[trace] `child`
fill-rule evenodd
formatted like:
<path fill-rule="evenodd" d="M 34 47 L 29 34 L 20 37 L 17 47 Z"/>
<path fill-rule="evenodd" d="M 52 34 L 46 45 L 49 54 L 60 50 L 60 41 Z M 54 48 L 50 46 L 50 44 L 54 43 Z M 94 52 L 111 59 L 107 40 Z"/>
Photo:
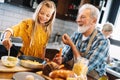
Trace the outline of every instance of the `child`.
<path fill-rule="evenodd" d="M 52 31 L 53 23 L 55 19 L 56 13 L 56 7 L 54 3 L 54 2 L 47 0 L 45 0 L 41 2 L 38 6 L 34 14 L 32 19 L 26 19 L 21 22 L 18 24 L 12 27 L 5 30 L 4 35 L 2 42 L 2 43 L 8 51 L 11 48 L 12 44 L 10 40 L 10 38 L 11 36 L 16 37 L 21 37 L 23 41 L 23 46 L 21 47 L 21 51 L 26 55 L 37 57 L 43 59 L 45 58 L 45 52 L 46 46 L 50 37 Z"/>
<path fill-rule="evenodd" d="M 108 22 L 104 24 L 102 30 L 103 35 L 104 34 L 106 38 L 109 38 L 113 31 L 113 24 Z"/>
<path fill-rule="evenodd" d="M 109 43 L 109 47 L 110 45 L 110 40 L 109 40 L 111 33 L 112 35 L 113 29 L 113 24 L 108 22 L 104 24 L 102 30 L 102 32 L 108 41 Z M 108 54 L 107 63 L 109 64 L 111 60 L 110 54 L 109 56 Z"/>

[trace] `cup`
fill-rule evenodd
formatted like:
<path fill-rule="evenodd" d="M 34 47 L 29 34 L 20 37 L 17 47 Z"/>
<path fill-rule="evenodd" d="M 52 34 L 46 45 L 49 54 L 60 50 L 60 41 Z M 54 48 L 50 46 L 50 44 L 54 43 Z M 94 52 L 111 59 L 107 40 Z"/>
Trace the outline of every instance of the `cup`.
<path fill-rule="evenodd" d="M 88 70 L 88 65 L 89 61 L 85 58 L 80 58 L 74 65 L 72 70 L 78 75 L 76 76 L 85 75 L 86 75 Z"/>

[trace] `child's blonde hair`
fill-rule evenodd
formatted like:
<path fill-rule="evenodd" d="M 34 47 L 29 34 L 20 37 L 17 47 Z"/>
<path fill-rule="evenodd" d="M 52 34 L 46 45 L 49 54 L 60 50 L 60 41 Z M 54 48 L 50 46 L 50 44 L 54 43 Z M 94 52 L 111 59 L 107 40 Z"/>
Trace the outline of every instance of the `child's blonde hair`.
<path fill-rule="evenodd" d="M 55 19 L 56 13 L 56 6 L 54 2 L 49 0 L 45 0 L 43 1 L 38 5 L 36 10 L 34 14 L 33 15 L 33 20 L 35 21 L 34 27 L 34 29 L 36 25 L 35 24 L 37 23 L 41 24 L 38 22 L 38 14 L 40 10 L 43 5 L 47 6 L 49 8 L 53 8 L 54 10 L 54 11 L 51 18 L 48 22 L 45 23 L 46 30 L 48 34 L 49 37 L 52 31 L 52 27 Z"/>
<path fill-rule="evenodd" d="M 109 22 L 108 22 L 104 24 L 102 30 L 105 31 L 113 31 L 113 24 Z"/>

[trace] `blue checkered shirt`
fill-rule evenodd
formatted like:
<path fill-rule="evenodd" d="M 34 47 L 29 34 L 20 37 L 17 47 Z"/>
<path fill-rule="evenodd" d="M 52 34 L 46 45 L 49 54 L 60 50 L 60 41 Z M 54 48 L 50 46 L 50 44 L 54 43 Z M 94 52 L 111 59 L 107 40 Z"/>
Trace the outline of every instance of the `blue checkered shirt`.
<path fill-rule="evenodd" d="M 97 34 L 93 40 L 92 44 L 89 51 L 88 52 L 86 56 L 83 57 L 86 58 L 89 60 L 88 68 L 88 72 L 93 71 L 91 70 L 96 70 L 99 74 L 99 76 L 101 76 L 105 74 L 106 72 L 106 60 L 109 53 L 109 45 L 108 41 L 105 37 L 101 32 L 102 31 L 98 31 L 97 29 Z M 89 40 L 91 36 L 90 34 L 89 38 L 88 36 L 86 40 L 82 40 L 82 36 L 83 36 L 81 33 L 77 32 L 75 32 L 71 37 L 72 40 L 80 52 L 83 54 L 85 53 Z M 71 47 L 67 45 L 64 46 L 66 47 L 64 47 L 62 52 L 63 54 L 64 62 L 66 62 L 72 59 L 73 57 L 73 53 Z M 92 57 L 92 58 L 89 57 L 93 56 Z"/>

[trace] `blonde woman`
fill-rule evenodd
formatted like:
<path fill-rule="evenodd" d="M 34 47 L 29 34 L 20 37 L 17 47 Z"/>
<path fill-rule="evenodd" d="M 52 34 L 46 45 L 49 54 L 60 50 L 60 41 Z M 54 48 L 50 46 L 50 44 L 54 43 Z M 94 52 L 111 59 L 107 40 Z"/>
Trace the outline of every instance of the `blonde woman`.
<path fill-rule="evenodd" d="M 41 2 L 38 6 L 34 14 L 32 19 L 26 19 L 21 22 L 18 24 L 10 28 L 6 29 L 4 33 L 4 37 L 2 41 L 2 43 L 8 51 L 11 48 L 12 44 L 10 40 L 11 35 L 12 36 L 17 37 L 21 37 L 23 41 L 23 46 L 21 47 L 21 51 L 26 55 L 37 57 L 43 59 L 45 58 L 45 49 L 47 44 L 52 31 L 53 24 L 55 19 L 56 13 L 56 7 L 54 3 L 54 2 L 47 0 L 45 0 Z"/>

